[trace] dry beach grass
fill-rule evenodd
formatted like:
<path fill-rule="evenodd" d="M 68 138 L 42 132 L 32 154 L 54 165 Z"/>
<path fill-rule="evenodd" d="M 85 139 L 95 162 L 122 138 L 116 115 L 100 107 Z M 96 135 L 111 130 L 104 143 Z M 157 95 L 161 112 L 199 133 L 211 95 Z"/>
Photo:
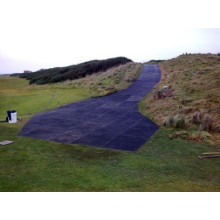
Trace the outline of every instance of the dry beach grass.
<path fill-rule="evenodd" d="M 185 122 L 186 128 L 183 125 L 182 129 L 185 129 L 190 132 L 188 138 L 192 137 L 195 141 L 195 134 L 198 134 L 199 137 L 205 134 L 209 137 L 209 143 L 213 144 L 220 147 L 220 78 L 220 56 L 216 54 L 187 54 L 162 62 L 159 64 L 162 71 L 162 79 L 158 85 L 154 89 L 142 102 L 141 106 L 142 112 L 153 119 L 158 125 L 162 125 L 164 123 L 173 127 L 172 120 L 176 115 L 181 115 Z M 152 95 L 159 89 L 163 89 L 163 86 L 168 86 L 170 91 L 173 93 L 173 96 L 155 100 Z M 198 138 L 197 141 L 203 141 L 202 139 Z M 195 120 L 199 116 L 200 120 Z"/>

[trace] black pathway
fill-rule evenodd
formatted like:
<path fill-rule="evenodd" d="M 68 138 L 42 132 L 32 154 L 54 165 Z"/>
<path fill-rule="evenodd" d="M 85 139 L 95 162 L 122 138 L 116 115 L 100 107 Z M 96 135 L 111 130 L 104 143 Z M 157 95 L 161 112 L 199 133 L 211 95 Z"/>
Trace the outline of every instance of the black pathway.
<path fill-rule="evenodd" d="M 151 91 L 156 84 L 160 81 L 161 72 L 158 66 L 153 64 L 145 64 L 139 78 L 130 86 L 128 88 L 104 97 L 92 98 L 63 106 L 53 110 L 37 114 L 25 125 L 19 134 L 21 136 L 25 136 L 34 138 L 66 143 L 86 145 L 113 149 L 133 151 L 137 150 L 140 147 L 153 135 L 158 128 L 153 122 L 138 112 L 138 103 L 147 93 Z"/>

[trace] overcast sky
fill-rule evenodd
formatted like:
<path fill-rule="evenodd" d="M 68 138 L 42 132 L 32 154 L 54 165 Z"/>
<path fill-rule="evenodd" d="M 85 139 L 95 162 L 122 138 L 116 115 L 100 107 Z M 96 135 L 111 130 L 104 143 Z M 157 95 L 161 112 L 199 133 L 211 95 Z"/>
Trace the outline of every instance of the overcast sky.
<path fill-rule="evenodd" d="M 119 56 L 125 56 L 135 61 L 140 62 L 146 61 L 152 59 L 167 59 L 175 57 L 185 52 L 190 53 L 216 53 L 220 52 L 220 32 L 218 15 L 219 17 L 218 7 L 215 7 L 213 0 L 208 1 L 208 6 L 202 1 L 185 0 L 184 2 L 168 0 L 167 1 L 117 0 L 106 1 L 104 0 L 85 0 L 73 1 L 63 0 L 59 1 L 41 0 L 33 1 L 29 0 L 5 1 L 0 1 L 0 73 L 4 73 L 23 72 L 23 70 L 30 70 L 34 71 L 43 68 L 71 65 L 90 60 L 97 59 L 102 59 Z M 213 20 L 211 27 L 207 21 Z M 212 28 L 199 28 L 208 26 Z M 166 7 L 170 4 L 173 7 Z M 197 11 L 195 15 L 195 7 Z"/>

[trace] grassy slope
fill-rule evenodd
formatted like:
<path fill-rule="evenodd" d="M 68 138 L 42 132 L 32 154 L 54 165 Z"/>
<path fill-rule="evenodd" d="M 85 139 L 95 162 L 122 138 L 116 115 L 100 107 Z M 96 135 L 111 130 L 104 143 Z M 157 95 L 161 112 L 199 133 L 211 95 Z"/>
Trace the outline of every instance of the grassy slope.
<path fill-rule="evenodd" d="M 51 86 L 28 86 L 26 81 L 21 79 L 0 77 L 0 103 L 6 103 L 0 107 L 6 109 L 6 105 L 10 105 L 10 108 L 20 109 L 23 116 L 21 121 L 16 124 L 0 123 L 0 140 L 12 139 L 15 143 L 5 146 L 0 146 L 0 191 L 220 191 L 220 160 L 216 159 L 206 160 L 200 160 L 196 158 L 203 152 L 213 150 L 205 144 L 196 144 L 187 140 L 179 139 L 171 140 L 167 137 L 169 132 L 162 128 L 152 137 L 150 141 L 136 152 L 126 152 L 76 145 L 65 144 L 16 136 L 23 126 L 32 116 L 24 114 L 36 112 L 36 108 L 40 109 L 45 105 L 40 102 L 40 98 L 47 91 L 52 92 L 45 97 L 51 98 L 51 93 L 62 88 L 64 92 L 61 101 L 69 98 L 70 94 L 74 94 L 75 100 L 85 98 L 92 95 L 93 89 L 89 88 L 85 93 L 85 88 L 80 89 L 80 83 L 76 87 L 75 82 L 67 82 L 67 85 L 63 84 Z M 103 83 L 98 83 L 99 80 L 93 79 L 95 88 L 101 89 L 101 93 L 110 91 L 104 87 L 102 85 L 107 85 L 106 80 L 110 80 L 110 85 L 118 74 L 103 80 Z M 26 95 L 27 102 L 20 101 Z M 48 109 L 57 106 L 56 101 L 54 105 L 49 106 Z M 9 103 L 9 99 L 13 99 L 14 105 Z M 6 111 L 0 110 L 2 115 Z M 34 90 L 35 96 L 31 95 Z M 29 106 L 30 110 L 25 109 Z M 86 82 L 91 80 L 85 79 Z"/>
<path fill-rule="evenodd" d="M 123 57 L 115 57 L 117 58 L 113 58 L 102 60 L 95 60 L 82 63 L 75 65 L 64 67 L 57 67 L 49 69 L 37 71 L 38 72 L 29 73 L 17 74 L 13 74 L 13 76 L 18 76 L 30 80 L 30 84 L 44 84 L 60 82 L 67 80 L 74 80 L 76 79 L 85 77 L 86 75 L 90 75 L 98 72 L 105 71 L 110 68 L 120 65 L 125 64 L 132 61 L 130 59 Z"/>
<path fill-rule="evenodd" d="M 122 89 L 126 88 L 136 79 L 139 74 L 141 70 L 142 66 L 141 64 L 136 64 L 132 62 L 129 62 L 129 63 L 117 66 L 110 69 L 104 72 L 100 72 L 92 75 L 87 75 L 86 77 L 76 80 L 71 80 L 73 81 L 68 80 L 64 82 L 54 84 L 50 84 L 49 88 L 75 88 L 82 89 L 86 90 L 89 89 L 92 96 L 101 96 L 109 94 Z M 43 89 L 44 86 L 39 87 Z M 48 89 L 48 84 L 47 87 Z"/>
<path fill-rule="evenodd" d="M 0 120 L 4 120 L 6 116 L 5 114 L 7 110 L 11 110 L 13 109 L 17 110 L 19 116 L 23 115 L 36 113 L 45 111 L 59 106 L 65 104 L 85 99 L 90 97 L 103 95 L 119 90 L 123 89 L 129 86 L 132 82 L 139 74 L 141 70 L 141 64 L 129 63 L 112 68 L 105 72 L 96 74 L 80 79 L 71 81 L 67 81 L 60 83 L 45 85 L 29 85 L 27 80 L 15 77 L 4 76 L 0 76 Z"/>
<path fill-rule="evenodd" d="M 149 95 L 145 97 L 140 104 L 140 109 L 143 114 L 149 117 L 158 124 L 162 125 L 164 118 L 168 116 L 172 116 L 176 114 L 183 114 L 184 109 L 193 108 L 193 109 L 190 113 L 184 114 L 188 123 L 188 127 L 187 128 L 189 132 L 195 132 L 199 126 L 192 123 L 192 117 L 195 112 L 203 112 L 209 115 L 213 116 L 213 121 L 216 126 L 220 124 L 220 113 L 219 109 L 220 105 L 220 57 L 216 55 L 206 54 L 193 54 L 191 55 L 183 55 L 173 59 L 160 63 L 160 67 L 162 71 L 162 80 Z M 171 90 L 175 96 L 158 100 L 153 100 L 152 95 L 157 89 L 161 89 L 164 85 L 171 86 Z M 212 132 L 212 138 L 216 146 L 220 145 L 220 137 L 219 132 Z"/>

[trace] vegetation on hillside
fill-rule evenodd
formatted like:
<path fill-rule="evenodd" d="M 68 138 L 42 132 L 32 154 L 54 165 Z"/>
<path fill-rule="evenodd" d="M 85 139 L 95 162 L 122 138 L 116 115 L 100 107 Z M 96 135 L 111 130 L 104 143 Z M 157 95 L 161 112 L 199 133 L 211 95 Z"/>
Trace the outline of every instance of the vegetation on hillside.
<path fill-rule="evenodd" d="M 154 60 L 149 60 L 149 61 L 145 63 L 147 64 L 158 64 L 166 60 L 156 60 L 152 59 Z"/>
<path fill-rule="evenodd" d="M 110 68 L 116 66 L 130 62 L 131 62 L 131 60 L 127 58 L 123 57 L 118 57 L 116 58 L 112 58 L 104 60 L 95 60 L 82 63 L 81 64 L 64 67 L 58 67 L 44 70 L 38 71 L 31 73 L 16 74 L 12 74 L 12 76 L 18 76 L 30 80 L 30 84 L 43 84 L 61 82 L 61 81 L 78 79 L 87 76 L 85 75 L 90 75 L 101 71 L 105 71 Z"/>
<path fill-rule="evenodd" d="M 159 63 L 162 73 L 162 79 L 158 85 L 154 89 L 140 104 L 140 109 L 142 113 L 148 116 L 159 125 L 163 125 L 174 128 L 173 138 L 179 136 L 200 142 L 204 141 L 219 146 L 220 142 L 220 94 L 220 56 L 213 54 L 187 54 Z M 163 86 L 168 86 L 167 91 L 163 91 Z M 183 131 L 175 131 L 178 129 Z"/>
<path fill-rule="evenodd" d="M 17 110 L 19 116 L 27 114 L 31 114 L 44 111 L 58 107 L 65 104 L 81 100 L 92 97 L 105 95 L 126 88 L 137 78 L 141 71 L 142 65 L 137 63 L 130 62 L 126 64 L 120 65 L 116 67 L 111 68 L 106 71 L 93 74 L 80 79 L 74 80 L 68 80 L 64 82 L 55 83 L 51 84 L 39 85 L 34 85 L 36 84 L 29 85 L 27 80 L 18 77 L 0 76 L 0 120 L 4 120 L 6 116 L 6 111 L 14 109 Z"/>
<path fill-rule="evenodd" d="M 91 75 L 87 75 L 86 77 L 74 80 L 66 80 L 66 81 L 54 84 L 46 85 L 47 88 L 69 88 L 88 89 L 90 90 L 93 97 L 106 95 L 126 88 L 132 83 L 136 80 L 140 73 L 141 72 L 142 64 L 131 62 L 124 64 L 111 68 L 106 71 L 102 72 L 99 72 Z M 32 86 L 36 88 L 40 86 L 36 86 Z M 40 87 L 43 89 L 44 85 Z"/>

